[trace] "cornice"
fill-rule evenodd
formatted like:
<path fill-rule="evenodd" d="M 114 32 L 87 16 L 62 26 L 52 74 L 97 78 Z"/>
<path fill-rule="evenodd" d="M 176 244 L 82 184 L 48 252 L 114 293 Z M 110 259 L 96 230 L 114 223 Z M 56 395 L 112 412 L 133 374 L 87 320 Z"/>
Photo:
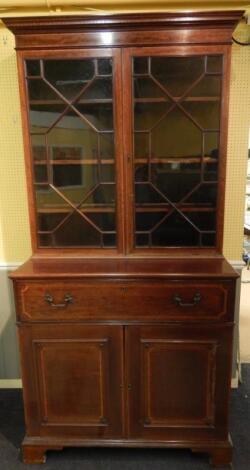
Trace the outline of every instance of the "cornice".
<path fill-rule="evenodd" d="M 57 16 L 2 18 L 5 24 L 15 35 L 32 34 L 39 34 L 51 32 L 78 32 L 95 30 L 100 31 L 110 30 L 115 31 L 128 31 L 133 29 L 142 30 L 150 28 L 168 29 L 188 27 L 203 27 L 231 28 L 233 29 L 244 14 L 244 10 L 231 10 L 229 11 L 184 12 L 166 13 L 132 13 L 126 14 L 82 16 L 78 15 L 62 16 Z"/>

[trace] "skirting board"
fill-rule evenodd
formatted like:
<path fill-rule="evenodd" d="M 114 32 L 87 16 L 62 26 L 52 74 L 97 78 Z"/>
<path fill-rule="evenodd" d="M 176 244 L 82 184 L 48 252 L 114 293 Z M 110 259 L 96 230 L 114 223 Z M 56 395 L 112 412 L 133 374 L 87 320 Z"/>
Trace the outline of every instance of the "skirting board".
<path fill-rule="evenodd" d="M 20 379 L 0 379 L 0 389 L 18 389 L 22 388 L 22 380 Z"/>

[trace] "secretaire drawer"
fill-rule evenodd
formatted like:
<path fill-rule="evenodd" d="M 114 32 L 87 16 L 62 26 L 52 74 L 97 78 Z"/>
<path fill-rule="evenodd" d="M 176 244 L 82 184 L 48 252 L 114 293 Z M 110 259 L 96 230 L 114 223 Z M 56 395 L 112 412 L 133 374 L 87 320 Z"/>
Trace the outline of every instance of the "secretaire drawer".
<path fill-rule="evenodd" d="M 64 320 L 68 321 L 77 320 L 130 320 L 139 321 L 144 319 L 149 320 L 209 320 L 229 320 L 233 318 L 234 281 L 185 281 L 135 280 L 104 280 L 46 281 L 20 281 L 16 283 L 16 293 L 17 313 L 20 318 L 27 321 L 32 320 Z"/>

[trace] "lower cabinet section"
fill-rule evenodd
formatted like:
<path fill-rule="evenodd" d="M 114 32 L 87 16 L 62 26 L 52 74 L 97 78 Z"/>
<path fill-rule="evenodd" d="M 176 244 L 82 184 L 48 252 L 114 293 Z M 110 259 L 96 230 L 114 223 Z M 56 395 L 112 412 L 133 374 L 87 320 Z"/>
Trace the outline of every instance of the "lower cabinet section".
<path fill-rule="evenodd" d="M 27 463 L 30 453 L 35 452 L 32 444 L 36 444 L 36 450 L 42 454 L 42 444 L 45 450 L 67 445 L 147 445 L 180 446 L 207 451 L 217 445 L 220 452 L 229 452 L 227 433 L 227 413 L 230 382 L 230 372 L 232 337 L 232 326 L 226 324 L 209 326 L 174 324 L 157 325 L 133 325 L 33 324 L 23 324 L 19 329 L 22 355 L 27 434 L 24 449 Z"/>

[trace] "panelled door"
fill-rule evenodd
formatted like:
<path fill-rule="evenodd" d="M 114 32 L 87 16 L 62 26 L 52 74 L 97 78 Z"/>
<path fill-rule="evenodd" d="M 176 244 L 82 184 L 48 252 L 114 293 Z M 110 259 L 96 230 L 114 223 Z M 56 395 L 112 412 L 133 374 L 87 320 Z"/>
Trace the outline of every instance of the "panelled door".
<path fill-rule="evenodd" d="M 231 370 L 229 360 L 232 338 L 232 326 L 218 326 L 202 327 L 197 325 L 189 326 L 147 326 L 132 326 L 127 328 L 127 342 L 126 346 L 128 374 L 128 403 L 129 413 L 128 434 L 131 439 L 177 439 L 181 435 L 183 439 L 191 439 L 197 436 L 207 438 L 212 437 L 225 438 L 227 419 L 225 412 L 225 390 L 229 388 Z"/>
<path fill-rule="evenodd" d="M 23 325 L 18 329 L 22 339 L 21 344 L 23 355 L 27 362 L 23 370 L 23 377 L 26 393 L 25 400 L 30 411 L 27 424 L 28 432 L 34 435 L 47 436 L 71 436 L 91 438 L 109 438 L 122 436 L 122 418 L 123 360 L 122 356 L 123 346 L 122 327 L 117 326 L 63 325 L 43 325 Z"/>

